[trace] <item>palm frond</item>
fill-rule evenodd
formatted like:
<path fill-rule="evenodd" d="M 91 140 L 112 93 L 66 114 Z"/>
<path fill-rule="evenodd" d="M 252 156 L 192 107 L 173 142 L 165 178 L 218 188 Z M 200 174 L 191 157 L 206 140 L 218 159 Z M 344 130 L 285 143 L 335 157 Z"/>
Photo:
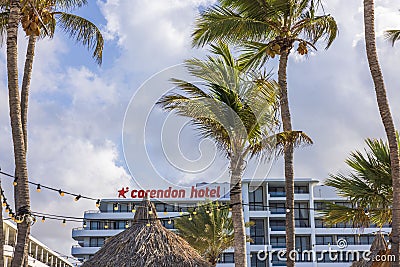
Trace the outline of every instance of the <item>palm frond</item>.
<path fill-rule="evenodd" d="M 301 31 L 305 35 L 305 39 L 309 41 L 314 44 L 318 42 L 322 38 L 324 38 L 324 42 L 326 42 L 326 46 L 325 49 L 328 49 L 336 38 L 338 33 L 338 28 L 337 24 L 335 20 L 332 16 L 328 15 L 319 16 L 313 17 L 313 15 L 307 12 L 300 25 L 295 25 L 295 33 L 300 33 Z"/>
<path fill-rule="evenodd" d="M 0 15 L 0 45 L 1 47 L 4 43 L 4 40 L 6 36 L 6 27 L 8 22 L 9 12 L 1 12 Z"/>
<path fill-rule="evenodd" d="M 396 42 L 396 41 L 400 40 L 400 30 L 389 30 L 385 32 L 385 38 L 392 43 L 392 46 L 394 46 Z"/>
<path fill-rule="evenodd" d="M 335 204 L 331 203 L 326 203 L 326 209 L 319 212 L 324 215 L 323 216 L 324 223 L 328 225 L 328 226 L 332 226 L 339 223 L 344 223 L 352 225 L 353 228 L 368 228 L 371 223 L 370 217 L 366 213 L 364 209 L 360 208 L 353 208 Z"/>
<path fill-rule="evenodd" d="M 251 17 L 245 17 L 231 9 L 227 7 L 213 6 L 202 13 L 200 17 L 196 21 L 195 28 L 192 34 L 193 40 L 192 44 L 197 47 L 204 46 L 205 44 L 217 41 L 230 42 L 234 42 L 248 39 L 250 37 L 256 39 L 263 38 L 264 34 L 272 29 L 276 25 L 270 25 L 267 23 Z"/>
<path fill-rule="evenodd" d="M 57 16 L 58 23 L 63 30 L 73 39 L 87 47 L 88 50 L 93 50 L 93 54 L 92 56 L 98 64 L 102 64 L 102 56 L 104 44 L 104 40 L 102 35 L 99 29 L 91 22 L 79 16 L 71 14 L 61 12 L 56 14 Z"/>

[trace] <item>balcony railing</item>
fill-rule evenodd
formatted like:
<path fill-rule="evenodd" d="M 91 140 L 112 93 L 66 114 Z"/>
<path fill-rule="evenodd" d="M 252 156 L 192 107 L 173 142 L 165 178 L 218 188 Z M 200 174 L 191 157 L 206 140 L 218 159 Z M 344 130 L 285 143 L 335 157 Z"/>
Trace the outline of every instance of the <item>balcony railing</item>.
<path fill-rule="evenodd" d="M 284 192 L 269 192 L 270 196 L 273 197 L 285 197 L 286 195 L 286 193 Z"/>

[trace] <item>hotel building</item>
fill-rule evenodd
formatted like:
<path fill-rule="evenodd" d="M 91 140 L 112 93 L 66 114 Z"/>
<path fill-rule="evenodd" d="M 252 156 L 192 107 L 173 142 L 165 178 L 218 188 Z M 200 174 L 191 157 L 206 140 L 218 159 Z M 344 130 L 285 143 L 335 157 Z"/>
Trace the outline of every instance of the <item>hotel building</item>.
<path fill-rule="evenodd" d="M 317 179 L 295 179 L 295 215 L 296 249 L 299 253 L 296 266 L 323 267 L 337 267 L 350 266 L 354 255 L 349 251 L 358 252 L 368 251 L 374 238 L 374 234 L 380 230 L 384 232 L 390 232 L 390 228 L 379 229 L 373 225 L 361 231 L 345 224 L 338 224 L 330 228 L 325 227 L 318 210 L 322 209 L 325 201 L 329 201 L 341 205 L 351 205 L 347 200 L 337 196 L 333 188 L 321 185 Z M 103 245 L 106 238 L 115 235 L 127 228 L 133 218 L 132 209 L 141 201 L 140 194 L 148 193 L 151 197 L 160 196 L 165 197 L 161 200 L 154 197 L 153 201 L 164 226 L 169 229 L 174 230 L 173 222 L 169 222 L 169 217 L 178 216 L 188 208 L 209 199 L 217 198 L 221 202 L 229 202 L 229 184 L 198 184 L 186 193 L 181 191 L 168 189 L 164 190 L 120 190 L 120 198 L 113 199 L 103 199 L 98 210 L 85 212 L 84 217 L 86 219 L 82 228 L 73 229 L 72 237 L 79 243 L 72 248 L 71 254 L 83 261 L 89 258 Z M 287 266 L 278 252 L 285 248 L 285 188 L 283 179 L 251 180 L 244 179 L 242 187 L 244 207 L 244 222 L 253 221 L 254 225 L 246 230 L 253 242 L 247 244 L 248 260 L 249 266 L 254 267 Z M 233 250 L 227 250 L 221 257 L 218 267 L 234 267 Z M 333 250 L 339 251 L 332 254 L 325 252 Z M 303 254 L 307 250 L 311 255 Z M 121 198 L 126 193 L 126 198 Z M 343 239 L 345 244 L 343 248 Z"/>
<path fill-rule="evenodd" d="M 52 250 L 35 238 L 29 235 L 28 254 L 29 252 L 28 261 L 28 266 L 31 267 L 72 267 L 73 265 L 59 254 Z M 16 242 L 17 234 L 17 229 L 16 225 L 7 220 L 3 221 L 4 244 L 4 267 L 10 267 Z"/>

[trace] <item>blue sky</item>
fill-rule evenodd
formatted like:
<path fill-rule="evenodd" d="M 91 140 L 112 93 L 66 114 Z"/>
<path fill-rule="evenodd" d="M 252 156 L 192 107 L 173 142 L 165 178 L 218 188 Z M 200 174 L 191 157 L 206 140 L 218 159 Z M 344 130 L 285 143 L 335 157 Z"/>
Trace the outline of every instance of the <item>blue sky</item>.
<path fill-rule="evenodd" d="M 168 117 L 157 109 L 152 109 L 148 126 L 149 137 L 146 147 L 154 167 L 146 166 L 147 154 L 138 153 L 137 157 L 126 161 L 123 153 L 122 134 L 125 113 L 134 94 L 150 84 L 149 78 L 166 68 L 182 63 L 184 59 L 203 56 L 206 50 L 190 48 L 190 33 L 200 5 L 205 6 L 213 2 L 208 0 L 114 0 L 92 2 L 77 13 L 91 19 L 101 28 L 106 38 L 103 65 L 99 68 L 91 58 L 90 53 L 67 38 L 61 32 L 52 40 L 39 40 L 34 66 L 29 115 L 29 138 L 28 161 L 31 180 L 66 190 L 96 197 L 114 197 L 117 189 L 124 185 L 135 186 L 135 181 L 146 187 L 156 187 L 165 182 L 162 177 L 176 184 L 226 179 L 226 162 L 218 156 L 209 142 L 199 143 L 184 120 Z M 330 0 L 325 9 L 336 18 L 341 29 L 338 38 L 328 51 L 321 49 L 305 58 L 294 55 L 290 58 L 288 73 L 290 98 L 294 128 L 305 131 L 314 139 L 314 145 L 296 152 L 295 171 L 297 177 L 310 177 L 322 180 L 332 173 L 345 169 L 344 160 L 351 150 L 362 149 L 364 137 L 384 137 L 364 52 L 362 18 L 362 1 Z M 397 68 L 400 56 L 400 46 L 391 47 L 382 37 L 383 29 L 400 28 L 399 7 L 389 0 L 377 0 L 377 25 L 379 53 L 396 124 L 399 125 L 400 97 Z M 82 200 L 76 203 L 68 197 L 61 198 L 55 193 L 43 191 L 37 194 L 32 187 L 32 210 L 70 216 L 82 216 L 84 210 L 95 209 L 94 203 Z M 0 75 L 0 165 L 4 171 L 13 172 L 11 133 L 9 125 L 5 64 L 5 51 L 3 47 L 0 57 L 0 65 L 4 71 Z M 51 247 L 65 254 L 69 254 L 71 245 L 76 243 L 71 239 L 71 229 L 80 225 L 70 223 L 64 227 L 58 222 L 36 223 L 32 230 L 34 235 Z M 162 137 L 175 141 L 166 143 L 180 144 L 182 154 L 172 147 L 160 147 L 160 126 L 163 122 L 183 126 L 180 140 L 176 138 L 173 126 Z M 129 131 L 138 138 L 144 132 L 139 122 L 149 114 L 142 112 L 128 113 Z M 168 156 L 173 163 L 186 169 L 196 166 L 211 166 L 204 171 L 194 174 L 172 168 L 165 156 L 165 151 L 172 151 Z M 282 161 L 276 161 L 267 177 L 283 177 Z M 138 104 L 151 108 L 154 103 L 147 101 L 156 90 L 146 91 Z M 26 40 L 21 32 L 20 45 L 20 66 L 22 69 Z M 268 165 L 258 167 L 256 174 L 264 178 Z M 2 179 L 7 193 L 11 197 L 11 182 Z M 128 149 L 134 150 L 141 144 L 138 140 L 132 140 Z M 276 72 L 276 61 L 272 61 L 267 67 Z M 171 75 L 182 75 L 179 69 Z"/>

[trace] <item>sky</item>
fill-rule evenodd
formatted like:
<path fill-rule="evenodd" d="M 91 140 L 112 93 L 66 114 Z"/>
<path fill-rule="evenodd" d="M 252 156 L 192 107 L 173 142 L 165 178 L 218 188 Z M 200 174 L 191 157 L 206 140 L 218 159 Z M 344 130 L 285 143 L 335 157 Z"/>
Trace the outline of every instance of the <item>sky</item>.
<path fill-rule="evenodd" d="M 173 87 L 167 80 L 173 77 L 186 77 L 181 62 L 192 57 L 205 57 L 206 49 L 192 49 L 190 35 L 199 10 L 212 3 L 212 0 L 98 0 L 75 12 L 97 23 L 105 38 L 103 65 L 97 66 L 90 53 L 59 31 L 52 40 L 39 40 L 34 63 L 29 107 L 28 130 L 28 170 L 31 181 L 96 198 L 113 198 L 122 186 L 149 188 L 163 188 L 168 185 L 185 186 L 204 181 L 224 181 L 228 179 L 227 162 L 215 149 L 209 140 L 200 141 L 186 120 L 162 112 L 155 104 L 158 97 Z M 314 145 L 295 151 L 295 176 L 324 180 L 331 173 L 347 170 L 344 161 L 351 151 L 364 148 L 364 138 L 385 138 L 377 107 L 372 83 L 367 64 L 363 39 L 363 27 L 362 0 L 329 0 L 325 5 L 325 11 L 335 17 L 339 26 L 339 36 L 329 50 L 319 49 L 307 58 L 294 55 L 289 58 L 288 79 L 290 104 L 294 129 L 306 132 L 314 140 Z M 376 18 L 378 50 L 396 126 L 400 124 L 400 94 L 397 68 L 400 57 L 400 43 L 393 48 L 383 37 L 384 30 L 400 27 L 400 6 L 390 0 L 376 0 Z M 75 202 L 69 196 L 61 197 L 56 193 L 43 190 L 39 194 L 31 187 L 31 203 L 33 211 L 69 216 L 82 217 L 84 211 L 96 209 L 93 201 L 82 200 Z M 13 155 L 6 82 L 5 50 L 3 46 L 0 55 L 0 129 L 0 166 L 4 172 L 13 173 Z M 63 227 L 60 222 L 47 220 L 44 224 L 39 221 L 32 228 L 32 234 L 53 249 L 67 255 L 75 242 L 71 237 L 71 228 L 80 227 L 80 223 L 69 223 Z M 250 163 L 245 177 L 283 177 L 282 159 L 263 164 Z M 21 31 L 19 42 L 19 66 L 23 68 L 26 39 Z M 12 181 L 3 176 L 2 183 L 7 197 L 12 200 Z M 276 60 L 268 63 L 267 68 L 273 72 L 277 72 Z"/>

